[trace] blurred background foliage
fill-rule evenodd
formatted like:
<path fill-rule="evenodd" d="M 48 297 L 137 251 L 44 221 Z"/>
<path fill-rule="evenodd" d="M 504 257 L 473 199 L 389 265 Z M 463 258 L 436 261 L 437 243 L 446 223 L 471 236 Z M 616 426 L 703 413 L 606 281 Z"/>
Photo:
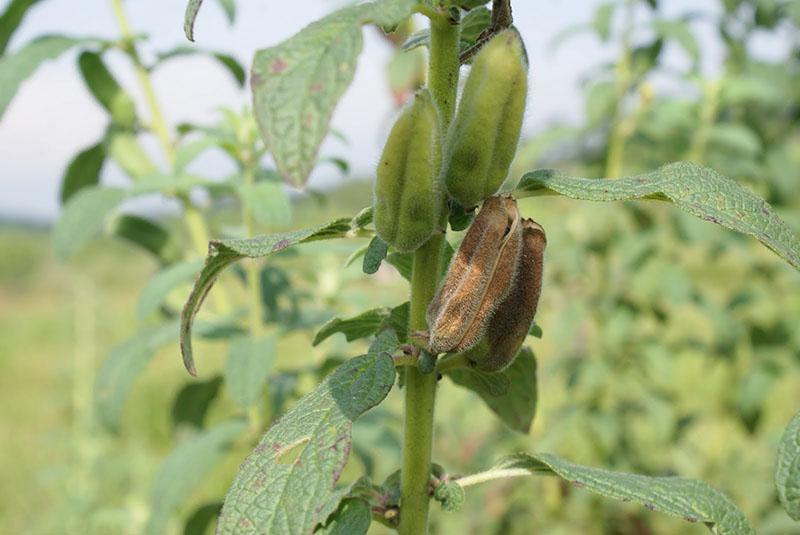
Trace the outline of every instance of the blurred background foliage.
<path fill-rule="evenodd" d="M 101 181 L 103 160 L 110 158 L 130 175 L 128 190 L 154 191 L 179 203 L 180 214 L 161 217 L 119 212 L 105 224 L 106 232 L 64 265 L 55 260 L 47 234 L 37 229 L 1 226 L 2 250 L 15 251 L 0 263 L 0 381 L 4 402 L 0 410 L 5 446 L 0 462 L 0 530 L 10 533 L 207 533 L 237 467 L 261 431 L 334 366 L 359 352 L 338 334 L 312 348 L 313 333 L 328 319 L 405 301 L 405 281 L 387 263 L 371 278 L 348 258 L 367 243 L 364 239 L 310 244 L 231 271 L 211 293 L 205 337 L 197 345 L 201 376 L 190 382 L 179 364 L 176 336 L 143 345 L 161 325 L 169 328 L 185 297 L 208 236 L 240 236 L 306 226 L 353 214 L 371 202 L 371 182 L 354 179 L 335 191 L 289 195 L 260 157 L 265 151 L 248 110 L 221 112 L 217 125 L 159 125 L 156 103 L 142 122 L 114 80 L 103 75 L 102 53 L 120 49 L 144 78 L 156 65 L 144 65 L 136 52 L 137 40 L 123 26 L 121 41 L 89 46 L 80 56 L 78 72 L 109 113 L 109 133 L 81 163 L 97 171 L 94 183 L 65 179 L 64 201 Z M 545 335 L 527 342 L 538 354 L 539 406 L 532 431 L 527 437 L 504 428 L 474 395 L 444 380 L 439 391 L 434 459 L 452 473 L 473 472 L 516 450 L 551 452 L 583 464 L 657 475 L 672 474 L 703 479 L 726 493 L 742 508 L 760 534 L 793 534 L 799 530 L 779 507 L 772 482 L 776 443 L 800 401 L 800 277 L 759 244 L 656 203 L 601 205 L 546 197 L 521 201 L 522 212 L 547 228 L 546 278 L 537 321 Z M 722 10 L 663 18 L 656 0 L 603 3 L 583 24 L 565 30 L 553 47 L 570 47 L 570 36 L 589 31 L 600 45 L 616 47 L 618 58 L 585 74 L 583 124 L 551 124 L 521 144 L 511 180 L 532 169 L 551 166 L 584 176 L 625 176 L 684 158 L 709 165 L 760 193 L 795 230 L 800 230 L 800 1 L 722 0 Z M 705 528 L 624 504 L 606 501 L 547 477 L 509 480 L 471 489 L 460 514 L 444 514 L 434 503 L 433 528 L 436 533 L 595 534 L 705 533 Z M 364 471 L 379 482 L 399 465 L 401 396 L 395 389 L 387 402 L 355 424 L 355 448 L 344 479 Z M 268 384 L 246 400 L 229 386 L 237 343 L 247 339 L 266 340 Z M 387 41 L 397 50 L 385 73 L 399 107 L 424 77 L 424 52 L 399 48 L 415 29 L 411 22 Z M 185 451 L 209 430 L 240 413 L 249 426 L 227 450 Z M 222 179 L 204 177 L 190 166 L 197 154 L 210 149 L 227 152 L 238 172 Z M 724 62 L 711 79 L 698 69 L 704 53 L 696 36 L 697 27 L 711 27 L 724 48 Z M 756 56 L 749 45 L 767 32 L 784 34 L 788 46 L 766 58 Z M 162 138 L 164 169 L 146 159 L 136 139 L 147 133 Z M 166 458 L 183 447 L 182 464 L 164 473 Z M 235 77 L 244 72 L 233 58 L 218 58 Z M 319 162 L 347 171 L 347 163 L 329 154 Z M 102 378 L 116 373 L 114 394 L 109 401 Z M 668 49 L 685 57 L 678 67 L 668 62 Z M 108 371 L 114 354 L 130 367 Z"/>

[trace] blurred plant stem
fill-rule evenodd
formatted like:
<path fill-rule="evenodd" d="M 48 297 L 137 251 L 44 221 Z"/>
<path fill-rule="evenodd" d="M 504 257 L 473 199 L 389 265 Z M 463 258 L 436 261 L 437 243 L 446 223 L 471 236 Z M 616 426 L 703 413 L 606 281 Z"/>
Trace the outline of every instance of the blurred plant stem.
<path fill-rule="evenodd" d="M 124 41 L 123 49 L 132 61 L 136 75 L 147 102 L 150 113 L 150 123 L 148 127 L 157 137 L 169 167 L 173 166 L 175 158 L 175 147 L 165 120 L 148 70 L 142 63 L 124 6 L 123 0 L 110 0 L 114 14 L 116 20 Z M 192 203 L 188 194 L 179 194 L 178 198 L 184 208 L 184 220 L 191 242 L 201 257 L 205 257 L 208 251 L 209 235 L 206 223 L 201 213 Z M 231 312 L 231 305 L 227 294 L 218 282 L 217 289 L 211 297 L 218 313 L 225 314 Z"/>
<path fill-rule="evenodd" d="M 691 142 L 690 147 L 686 155 L 685 159 L 701 164 L 704 163 L 708 141 L 713 127 L 717 119 L 720 101 L 719 103 L 720 92 L 722 85 L 719 80 L 703 81 L 703 95 L 700 104 L 700 123 L 693 136 Z"/>
<path fill-rule="evenodd" d="M 632 37 L 634 29 L 635 4 L 633 0 L 627 0 L 625 6 L 625 24 L 622 36 L 622 49 L 620 57 L 615 67 L 615 94 L 611 128 L 604 176 L 608 178 L 618 178 L 623 171 L 625 152 L 625 144 L 632 131 L 629 123 L 626 119 L 625 100 L 632 83 Z"/>
<path fill-rule="evenodd" d="M 429 504 L 429 487 L 433 438 L 433 422 L 437 377 L 436 373 L 423 374 L 414 366 L 405 368 L 405 398 L 401 478 L 401 493 L 399 534 L 404 535 L 418 535 L 427 533 Z M 440 112 L 442 140 L 445 136 L 454 112 L 459 72 L 459 26 L 452 23 L 445 10 L 429 14 L 431 31 L 428 82 L 428 86 Z M 436 291 L 445 242 L 445 232 L 435 233 L 414 255 L 411 289 L 409 332 L 427 330 L 426 310 Z M 447 212 L 445 207 L 443 219 L 446 230 Z"/>

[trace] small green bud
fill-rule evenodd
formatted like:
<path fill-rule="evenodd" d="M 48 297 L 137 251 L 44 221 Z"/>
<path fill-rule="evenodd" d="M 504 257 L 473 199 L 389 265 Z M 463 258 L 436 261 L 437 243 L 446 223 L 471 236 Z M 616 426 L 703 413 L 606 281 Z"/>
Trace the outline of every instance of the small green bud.
<path fill-rule="evenodd" d="M 517 30 L 509 29 L 499 33 L 483 46 L 474 59 L 455 118 L 449 131 L 442 171 L 443 181 L 450 196 L 468 210 L 496 193 L 506 178 L 517 148 L 521 130 L 527 93 L 527 76 L 528 66 L 523 44 Z"/>
<path fill-rule="evenodd" d="M 375 187 L 374 220 L 376 231 L 381 238 L 400 252 L 410 252 L 421 246 L 435 231 L 443 202 L 437 182 L 438 169 L 440 164 L 439 141 L 439 122 L 438 113 L 428 90 L 421 90 L 415 97 L 412 103 L 403 111 L 391 130 L 378 167 Z"/>

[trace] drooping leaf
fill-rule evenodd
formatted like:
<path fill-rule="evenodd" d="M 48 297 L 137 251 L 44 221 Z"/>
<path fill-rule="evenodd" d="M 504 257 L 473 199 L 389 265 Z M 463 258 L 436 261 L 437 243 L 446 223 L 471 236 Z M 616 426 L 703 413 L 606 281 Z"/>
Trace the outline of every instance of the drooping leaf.
<path fill-rule="evenodd" d="M 168 456 L 160 468 L 153 485 L 150 516 L 145 531 L 149 535 L 160 535 L 167 532 L 166 528 L 170 516 L 200 484 L 207 474 L 211 472 L 227 451 L 232 443 L 248 427 L 245 421 L 228 421 L 201 433 L 176 447 Z"/>
<path fill-rule="evenodd" d="M 158 348 L 175 339 L 178 327 L 177 320 L 166 323 L 142 329 L 122 344 L 112 349 L 102 366 L 98 374 L 95 387 L 95 400 L 97 417 L 101 424 L 111 430 L 116 430 L 129 392 L 135 381 L 147 365 Z"/>
<path fill-rule="evenodd" d="M 379 236 L 375 236 L 370 242 L 368 247 L 365 252 L 362 267 L 362 271 L 367 274 L 373 274 L 377 272 L 384 258 L 386 258 L 388 248 L 388 244 L 382 240 Z"/>
<path fill-rule="evenodd" d="M 369 310 L 355 316 L 348 318 L 334 318 L 330 320 L 319 329 L 312 343 L 315 346 L 334 334 L 339 333 L 344 334 L 347 341 L 350 342 L 357 339 L 369 337 L 378 331 L 385 320 L 389 318 L 391 311 L 387 306 Z"/>
<path fill-rule="evenodd" d="M 636 199 L 670 200 L 679 208 L 697 217 L 755 237 L 794 267 L 800 271 L 800 240 L 766 202 L 746 188 L 708 168 L 689 162 L 671 163 L 651 173 L 613 180 L 579 178 L 571 177 L 554 170 L 538 170 L 525 174 L 517 190 L 521 196 L 543 194 L 554 192 L 575 199 L 599 201 L 610 201 Z"/>
<path fill-rule="evenodd" d="M 701 481 L 676 477 L 653 477 L 605 470 L 578 465 L 549 454 L 539 454 L 531 455 L 522 453 L 508 457 L 496 465 L 494 469 L 521 469 L 529 471 L 532 475 L 543 474 L 556 475 L 577 486 L 606 497 L 623 501 L 631 501 L 642 505 L 646 508 L 682 518 L 690 522 L 703 522 L 719 535 L 749 535 L 755 533 L 743 514 L 728 497 Z"/>
<path fill-rule="evenodd" d="M 247 239 L 233 239 L 212 241 L 209 246 L 209 254 L 181 314 L 181 350 L 185 367 L 192 375 L 196 373 L 192 354 L 191 339 L 192 322 L 206 295 L 221 272 L 232 263 L 242 258 L 248 257 L 252 258 L 266 256 L 283 250 L 293 245 L 319 240 L 339 238 L 355 233 L 370 222 L 371 218 L 359 213 L 354 219 L 338 219 L 328 224 L 308 229 L 268 235 Z"/>
<path fill-rule="evenodd" d="M 200 8 L 202 4 L 203 0 L 189 0 L 186 9 L 184 16 L 184 33 L 188 40 L 194 42 L 194 25 Z"/>
<path fill-rule="evenodd" d="M 240 87 L 243 87 L 246 80 L 246 73 L 245 69 L 237 59 L 232 55 L 220 52 L 206 50 L 192 46 L 179 46 L 157 55 L 157 60 L 159 65 L 173 58 L 191 55 L 206 55 L 214 59 L 224 67 L 235 80 Z"/>
<path fill-rule="evenodd" d="M 775 481 L 779 499 L 786 512 L 793 520 L 800 521 L 800 411 L 793 416 L 783 435 L 779 444 L 776 468 Z"/>
<path fill-rule="evenodd" d="M 276 347 L 276 340 L 272 335 L 259 338 L 245 337 L 234 340 L 231 345 L 229 355 L 225 363 L 225 371 L 224 375 L 226 388 L 232 399 L 241 407 L 246 409 L 256 404 L 262 395 L 275 359 Z"/>
<path fill-rule="evenodd" d="M 106 66 L 100 54 L 92 51 L 85 51 L 80 54 L 78 61 L 79 69 L 88 89 L 95 98 L 109 113 L 114 122 L 124 128 L 133 128 L 136 121 L 136 110 L 134 101 L 120 85 Z"/>
<path fill-rule="evenodd" d="M 223 381 L 221 376 L 217 375 L 206 381 L 193 381 L 184 385 L 179 391 L 173 402 L 171 412 L 172 425 L 176 428 L 183 426 L 187 426 L 198 429 L 203 428 L 205 419 L 212 402 L 216 399 Z"/>
<path fill-rule="evenodd" d="M 393 360 L 386 355 L 373 353 L 349 360 L 329 376 L 313 391 L 305 396 L 269 430 L 243 464 L 225 500 L 218 528 L 220 532 L 307 534 L 338 508 L 340 497 L 334 487 L 349 456 L 353 420 L 383 400 L 394 383 L 395 375 Z"/>
<path fill-rule="evenodd" d="M 167 229 L 157 222 L 133 214 L 123 214 L 113 220 L 110 230 L 114 236 L 125 240 L 139 247 L 153 255 L 164 264 L 168 264 L 177 260 L 181 255 L 180 247 Z"/>
<path fill-rule="evenodd" d="M 159 272 L 150 280 L 139 296 L 136 309 L 138 318 L 142 321 L 157 311 L 170 292 L 182 284 L 190 282 L 202 266 L 202 260 L 194 260 L 180 262 L 170 265 Z"/>
<path fill-rule="evenodd" d="M 74 38 L 56 35 L 47 35 L 35 39 L 16 52 L 0 57 L 0 119 L 13 98 L 22 82 L 30 76 L 44 61 L 55 58 L 78 44 L 92 42 L 92 39 Z"/>
<path fill-rule="evenodd" d="M 503 371 L 495 373 L 486 373 L 471 369 L 455 369 L 445 373 L 455 383 L 471 390 L 478 394 L 487 406 L 511 429 L 524 433 L 528 433 L 532 424 L 537 406 L 538 392 L 536 372 L 536 360 L 532 351 L 524 347 L 512 364 Z"/>
<path fill-rule="evenodd" d="M 60 259 L 64 260 L 73 254 L 103 229 L 107 216 L 125 199 L 125 193 L 123 189 L 97 186 L 89 186 L 80 190 L 68 200 L 53 230 L 53 241 L 56 254 Z"/>
<path fill-rule="evenodd" d="M 6 9 L 0 16 L 0 56 L 4 55 L 9 41 L 27 14 L 28 10 L 41 0 L 11 0 Z"/>
<path fill-rule="evenodd" d="M 357 60 L 362 47 L 362 25 L 372 22 L 385 26 L 395 25 L 412 14 L 416 0 L 380 0 L 343 8 L 306 27 L 290 38 L 276 46 L 260 50 L 255 54 L 251 79 L 255 113 L 263 138 L 273 154 L 279 172 L 288 183 L 295 186 L 304 185 L 317 160 L 318 150 L 329 129 L 329 122 L 336 104 L 353 79 Z"/>
<path fill-rule="evenodd" d="M 62 204 L 66 203 L 74 194 L 85 187 L 97 185 L 100 180 L 100 176 L 106 155 L 103 143 L 101 142 L 87 148 L 78 153 L 69 164 L 62 179 L 61 185 L 60 198 Z"/>
<path fill-rule="evenodd" d="M 343 500 L 340 506 L 331 516 L 327 523 L 319 529 L 313 532 L 318 535 L 366 535 L 372 520 L 372 513 L 369 505 L 365 500 L 354 498 Z"/>
<path fill-rule="evenodd" d="M 210 526 L 217 518 L 222 507 L 222 502 L 213 502 L 201 506 L 193 512 L 187 520 L 184 526 L 183 535 L 206 535 Z"/>

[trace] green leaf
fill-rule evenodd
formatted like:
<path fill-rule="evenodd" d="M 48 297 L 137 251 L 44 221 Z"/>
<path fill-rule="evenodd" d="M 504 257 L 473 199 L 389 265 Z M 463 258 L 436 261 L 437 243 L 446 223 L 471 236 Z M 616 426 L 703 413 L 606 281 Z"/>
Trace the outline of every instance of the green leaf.
<path fill-rule="evenodd" d="M 538 392 L 536 372 L 536 360 L 532 351 L 524 347 L 510 366 L 501 372 L 493 373 L 486 373 L 471 369 L 455 369 L 444 373 L 455 383 L 474 391 L 495 414 L 511 429 L 528 434 L 533 421 L 537 405 Z"/>
<path fill-rule="evenodd" d="M 222 271 L 233 262 L 246 257 L 252 258 L 266 256 L 283 250 L 291 246 L 312 241 L 339 238 L 355 234 L 371 221 L 371 211 L 365 210 L 352 219 L 338 219 L 328 224 L 307 229 L 243 239 L 216 240 L 209 243 L 209 254 L 181 314 L 181 351 L 185 367 L 192 375 L 196 374 L 192 352 L 191 339 L 192 323 L 205 297 Z"/>
<path fill-rule="evenodd" d="M 363 42 L 361 25 L 372 22 L 384 26 L 395 25 L 412 14 L 417 0 L 381 0 L 343 8 L 306 27 L 292 37 L 276 46 L 258 51 L 254 59 L 251 79 L 255 113 L 263 137 L 274 157 L 279 173 L 290 184 L 298 187 L 304 185 L 317 160 L 318 150 L 329 129 L 329 122 L 335 106 L 352 80 Z"/>
<path fill-rule="evenodd" d="M 800 411 L 794 415 L 789 423 L 779 443 L 776 470 L 775 481 L 779 499 L 786 512 L 793 520 L 800 521 Z"/>
<path fill-rule="evenodd" d="M 28 10 L 41 0 L 11 0 L 6 9 L 0 17 L 0 56 L 4 55 L 9 41 L 27 14 Z"/>
<path fill-rule="evenodd" d="M 246 409 L 255 405 L 261 398 L 276 356 L 276 340 L 272 335 L 259 338 L 245 337 L 234 340 L 231 345 L 229 355 L 225 363 L 225 385 L 232 399 L 241 407 Z"/>
<path fill-rule="evenodd" d="M 26 79 L 46 60 L 54 59 L 74 46 L 83 43 L 89 42 L 93 40 L 53 35 L 48 35 L 35 39 L 13 54 L 6 55 L 0 58 L 0 119 L 13 98 L 22 82 Z"/>
<path fill-rule="evenodd" d="M 224 12 L 230 25 L 233 24 L 235 20 L 236 16 L 236 7 L 235 0 L 218 0 L 218 1 Z"/>
<path fill-rule="evenodd" d="M 701 481 L 676 477 L 653 477 L 605 470 L 578 465 L 549 454 L 538 454 L 532 455 L 521 453 L 506 458 L 496 465 L 493 470 L 526 470 L 532 475 L 545 474 L 558 476 L 576 486 L 609 498 L 637 503 L 649 509 L 680 517 L 690 522 L 703 522 L 719 535 L 746 535 L 755 533 L 742 512 L 723 494 Z"/>
<path fill-rule="evenodd" d="M 135 104 L 133 100 L 122 88 L 106 66 L 100 54 L 90 51 L 84 51 L 79 57 L 78 63 L 81 74 L 89 90 L 95 98 L 110 114 L 113 122 L 124 128 L 132 129 L 137 120 Z"/>
<path fill-rule="evenodd" d="M 184 33 L 188 40 L 194 42 L 194 24 L 203 0 L 190 0 L 188 1 L 184 16 Z"/>
<path fill-rule="evenodd" d="M 373 274 L 377 272 L 382 262 L 386 257 L 388 250 L 388 244 L 382 240 L 379 236 L 375 236 L 370 242 L 364 256 L 362 267 L 362 271 L 367 274 Z"/>
<path fill-rule="evenodd" d="M 172 405 L 171 414 L 172 426 L 176 428 L 186 426 L 199 430 L 203 428 L 206 416 L 211 404 L 216 398 L 222 384 L 222 377 L 218 375 L 206 381 L 193 381 L 184 385 L 179 391 Z"/>
<path fill-rule="evenodd" d="M 222 502 L 215 502 L 205 504 L 196 509 L 187 520 L 184 526 L 183 535 L 206 535 L 210 527 L 216 520 L 222 507 Z"/>
<path fill-rule="evenodd" d="M 158 310 L 171 291 L 183 284 L 191 281 L 202 265 L 201 259 L 176 263 L 166 267 L 156 274 L 142 291 L 138 300 L 136 310 L 139 319 L 143 320 Z"/>
<path fill-rule="evenodd" d="M 688 22 L 683 20 L 658 20 L 653 22 L 653 27 L 657 35 L 667 40 L 673 40 L 682 47 L 696 68 L 700 59 L 700 48 L 696 38 L 693 34 Z"/>
<path fill-rule="evenodd" d="M 228 421 L 202 433 L 176 447 L 169 455 L 161 466 L 154 482 L 151 498 L 151 511 L 145 533 L 152 535 L 160 535 L 167 532 L 167 524 L 171 515 L 201 483 L 207 474 L 211 472 L 229 449 L 234 440 L 248 428 L 247 423 L 243 421 Z"/>
<path fill-rule="evenodd" d="M 67 200 L 80 190 L 86 187 L 97 185 L 100 180 L 100 176 L 106 156 L 105 149 L 102 142 L 85 149 L 78 153 L 69 164 L 62 179 L 60 197 L 62 204 L 66 203 Z"/>
<path fill-rule="evenodd" d="M 134 382 L 144 369 L 158 348 L 174 340 L 178 329 L 178 324 L 175 320 L 164 324 L 144 328 L 120 345 L 112 349 L 102 366 L 98 374 L 95 387 L 95 400 L 97 417 L 101 424 L 110 430 L 117 431 L 125 401 Z"/>
<path fill-rule="evenodd" d="M 613 180 L 578 178 L 571 177 L 554 170 L 537 170 L 524 175 L 517 191 L 522 195 L 556 193 L 575 199 L 599 201 L 610 201 L 636 199 L 670 200 L 681 209 L 697 217 L 755 237 L 794 267 L 800 271 L 800 241 L 788 226 L 765 201 L 741 185 L 711 169 L 689 162 L 676 162 L 646 174 Z"/>
<path fill-rule="evenodd" d="M 608 2 L 600 5 L 595 11 L 592 26 L 602 41 L 607 41 L 610 36 L 612 19 L 617 5 L 616 3 Z"/>
<path fill-rule="evenodd" d="M 463 488 L 457 483 L 453 481 L 444 481 L 435 488 L 433 498 L 440 503 L 443 510 L 447 512 L 456 512 L 460 510 L 464 503 L 465 499 L 465 494 Z"/>
<path fill-rule="evenodd" d="M 285 225 L 291 221 L 291 205 L 287 195 L 284 191 L 281 183 L 272 181 L 260 181 L 253 184 L 242 184 L 238 186 L 239 197 L 258 223 L 269 226 L 280 226 Z"/>
<path fill-rule="evenodd" d="M 126 240 L 152 254 L 164 264 L 172 263 L 181 257 L 180 247 L 165 227 L 157 223 L 139 216 L 128 214 L 122 214 L 113 221 L 110 231 L 114 236 Z"/>
<path fill-rule="evenodd" d="M 366 501 L 359 499 L 344 499 L 338 509 L 331 516 L 327 523 L 314 532 L 317 535 L 366 535 L 372 520 L 372 515 L 370 507 Z"/>
<path fill-rule="evenodd" d="M 107 149 L 109 155 L 127 175 L 134 179 L 139 179 L 157 173 L 157 169 L 150 157 L 139 142 L 136 135 L 126 131 L 119 131 L 111 134 Z"/>
<path fill-rule="evenodd" d="M 97 186 L 89 186 L 82 189 L 70 198 L 65 205 L 53 231 L 53 239 L 56 255 L 63 260 L 69 257 L 73 254 L 103 229 L 107 216 L 125 199 L 125 193 L 123 189 Z"/>
<path fill-rule="evenodd" d="M 243 87 L 246 80 L 246 73 L 245 69 L 239 61 L 232 55 L 220 52 L 206 50 L 192 46 L 184 46 L 182 45 L 157 55 L 157 64 L 160 65 L 169 60 L 178 57 L 190 55 L 206 55 L 214 59 L 224 67 L 235 80 L 240 87 Z"/>
<path fill-rule="evenodd" d="M 461 20 L 461 30 L 459 36 L 459 52 L 462 53 L 469 48 L 476 44 L 477 40 L 480 35 L 491 23 L 491 11 L 483 7 L 470 10 Z M 423 29 L 411 35 L 401 46 L 401 50 L 408 51 L 421 46 L 430 47 L 430 29 Z"/>
<path fill-rule="evenodd" d="M 395 371 L 392 359 L 386 355 L 373 353 L 355 358 L 343 364 L 313 391 L 305 396 L 266 433 L 259 444 L 244 462 L 226 498 L 218 525 L 219 532 L 304 534 L 309 533 L 337 509 L 341 496 L 334 488 L 348 459 L 352 440 L 352 423 L 362 414 L 382 401 L 391 389 L 395 379 Z"/>
<path fill-rule="evenodd" d="M 339 333 L 344 334 L 347 341 L 351 342 L 357 339 L 369 337 L 378 331 L 382 325 L 390 316 L 391 311 L 387 306 L 366 311 L 356 316 L 344 319 L 340 318 L 332 318 L 319 329 L 311 345 L 315 346 L 334 334 Z"/>

